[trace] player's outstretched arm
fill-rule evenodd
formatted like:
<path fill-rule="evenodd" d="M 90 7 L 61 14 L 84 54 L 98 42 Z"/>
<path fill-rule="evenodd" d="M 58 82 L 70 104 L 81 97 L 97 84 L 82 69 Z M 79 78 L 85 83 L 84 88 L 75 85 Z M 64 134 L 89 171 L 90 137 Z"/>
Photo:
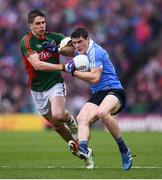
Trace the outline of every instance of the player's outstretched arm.
<path fill-rule="evenodd" d="M 63 65 L 61 64 L 53 64 L 46 62 L 41 61 L 40 62 L 38 53 L 33 53 L 35 54 L 30 55 L 28 58 L 29 63 L 32 65 L 35 70 L 49 71 L 58 70 L 63 70 Z"/>

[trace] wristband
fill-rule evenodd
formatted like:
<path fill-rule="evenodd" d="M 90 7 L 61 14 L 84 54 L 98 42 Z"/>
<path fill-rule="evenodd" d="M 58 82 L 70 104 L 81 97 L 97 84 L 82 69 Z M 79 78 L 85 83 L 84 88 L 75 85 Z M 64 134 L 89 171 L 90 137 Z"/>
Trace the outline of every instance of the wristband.
<path fill-rule="evenodd" d="M 66 65 L 62 64 L 62 71 L 65 71 L 65 66 Z"/>

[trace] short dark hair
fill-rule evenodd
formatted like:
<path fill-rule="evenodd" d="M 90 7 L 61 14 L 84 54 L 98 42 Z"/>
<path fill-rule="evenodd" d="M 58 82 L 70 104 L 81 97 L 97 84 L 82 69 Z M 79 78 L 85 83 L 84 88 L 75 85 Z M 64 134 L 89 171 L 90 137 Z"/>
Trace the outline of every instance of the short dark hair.
<path fill-rule="evenodd" d="M 46 17 L 44 13 L 41 11 L 37 9 L 33 9 L 35 10 L 31 10 L 28 14 L 28 23 L 33 23 L 35 17 L 39 16 L 44 17 Z"/>
<path fill-rule="evenodd" d="M 83 28 L 79 27 L 77 28 L 72 32 L 71 37 L 72 38 L 77 38 L 82 37 L 86 39 L 89 35 L 87 31 L 88 30 L 86 30 Z"/>

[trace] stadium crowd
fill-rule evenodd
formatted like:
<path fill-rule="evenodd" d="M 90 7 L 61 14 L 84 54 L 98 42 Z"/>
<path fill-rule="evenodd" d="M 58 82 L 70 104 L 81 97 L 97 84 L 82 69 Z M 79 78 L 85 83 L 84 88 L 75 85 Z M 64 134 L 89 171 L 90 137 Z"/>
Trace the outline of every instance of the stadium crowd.
<path fill-rule="evenodd" d="M 28 82 L 20 51 L 20 40 L 22 36 L 27 30 L 26 24 L 27 18 L 27 13 L 32 9 L 39 8 L 47 13 L 48 29 L 50 31 L 60 32 L 68 36 L 76 26 L 86 26 L 88 29 L 93 40 L 107 49 L 112 60 L 115 65 L 117 73 L 120 74 L 120 78 L 124 83 L 128 98 L 127 106 L 124 113 L 161 113 L 162 105 L 162 94 L 160 90 L 162 87 L 162 51 L 161 47 L 162 25 L 162 0 L 103 0 L 66 0 L 62 1 L 58 0 L 50 1 L 52 0 L 20 0 L 0 0 L 0 87 L 0 113 L 14 113 L 18 112 L 25 113 L 35 112 L 28 87 Z M 67 101 L 67 106 L 75 115 L 82 105 L 87 99 L 89 93 L 87 84 L 64 73 L 64 75 L 67 85 L 68 94 Z M 62 62 L 67 62 L 67 58 L 62 57 Z"/>

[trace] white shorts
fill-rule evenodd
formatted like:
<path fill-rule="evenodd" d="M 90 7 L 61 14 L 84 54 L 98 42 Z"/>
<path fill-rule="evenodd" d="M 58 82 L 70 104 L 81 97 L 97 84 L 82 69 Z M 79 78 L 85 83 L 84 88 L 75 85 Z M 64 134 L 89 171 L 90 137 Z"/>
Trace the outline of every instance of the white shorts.
<path fill-rule="evenodd" d="M 66 85 L 63 83 L 59 83 L 55 85 L 47 91 L 40 92 L 32 91 L 31 89 L 31 94 L 35 105 L 37 110 L 43 115 L 47 114 L 50 110 L 51 107 L 50 102 L 52 98 L 52 97 L 57 96 L 64 96 L 65 98 L 66 94 Z"/>

